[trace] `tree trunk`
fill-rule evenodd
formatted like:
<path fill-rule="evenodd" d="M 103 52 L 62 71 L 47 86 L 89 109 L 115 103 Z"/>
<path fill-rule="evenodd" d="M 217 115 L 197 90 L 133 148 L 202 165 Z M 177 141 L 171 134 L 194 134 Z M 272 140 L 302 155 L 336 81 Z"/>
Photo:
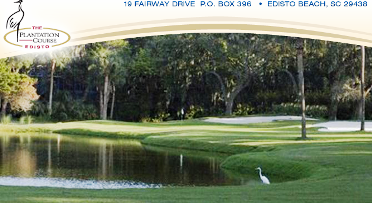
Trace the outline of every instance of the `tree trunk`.
<path fill-rule="evenodd" d="M 359 99 L 355 102 L 355 105 L 353 105 L 357 108 L 354 109 L 354 113 L 352 118 L 353 120 L 357 120 L 362 121 L 361 116 L 362 118 L 362 101 L 363 100 Z"/>
<path fill-rule="evenodd" d="M 233 111 L 233 107 L 234 101 L 237 95 L 246 87 L 247 87 L 250 80 L 251 79 L 247 76 L 245 76 L 245 78 L 243 80 L 239 81 L 239 85 L 230 92 L 226 91 L 226 88 L 224 84 L 222 79 L 219 74 L 214 71 L 210 71 L 206 74 L 211 74 L 217 77 L 218 80 L 221 86 L 221 90 L 225 103 L 225 115 L 229 116 L 232 115 Z"/>
<path fill-rule="evenodd" d="M 49 117 L 52 113 L 52 109 L 53 93 L 54 77 L 54 73 L 56 62 L 56 61 L 54 58 L 52 61 L 50 81 L 50 87 L 49 98 L 48 111 Z"/>
<path fill-rule="evenodd" d="M 6 115 L 6 110 L 8 102 L 8 100 L 6 99 L 4 99 L 1 104 L 1 117 L 7 116 Z"/>
<path fill-rule="evenodd" d="M 302 130 L 301 137 L 302 139 L 306 139 L 306 119 L 305 115 L 306 111 L 305 100 L 305 96 L 304 77 L 303 73 L 304 69 L 303 60 L 304 41 L 302 38 L 298 38 L 297 41 L 297 62 L 299 75 L 299 79 L 300 97 L 301 104 L 302 118 Z"/>
<path fill-rule="evenodd" d="M 338 104 L 338 100 L 332 96 L 331 102 L 330 113 L 330 119 L 336 121 L 337 119 Z"/>
<path fill-rule="evenodd" d="M 236 87 L 231 93 L 226 94 L 225 101 L 226 107 L 225 114 L 229 116 L 232 115 L 233 111 L 233 109 L 234 101 L 237 96 L 244 88 L 248 86 L 248 84 L 249 78 L 248 80 L 243 82 Z"/>
<path fill-rule="evenodd" d="M 365 61 L 365 47 L 363 46 L 361 46 L 362 58 L 361 63 L 361 95 L 360 114 L 361 126 L 360 130 L 363 131 L 365 130 L 365 96 L 364 85 L 365 87 L 364 81 L 365 83 L 364 79 Z"/>
<path fill-rule="evenodd" d="M 111 107 L 110 111 L 111 109 L 110 114 L 110 119 L 113 120 L 114 107 L 115 99 L 115 85 L 113 85 L 112 90 L 112 100 Z"/>
<path fill-rule="evenodd" d="M 291 80 L 293 87 L 293 89 L 296 94 L 297 97 L 298 94 L 298 88 L 297 83 L 294 76 L 293 77 L 292 73 L 287 70 L 283 70 L 280 72 L 283 72 L 287 74 Z"/>
<path fill-rule="evenodd" d="M 108 95 L 109 97 L 108 91 L 109 79 L 107 74 L 105 74 L 104 90 L 103 95 L 103 103 L 102 118 L 103 120 L 107 120 L 107 115 L 108 99 Z"/>
<path fill-rule="evenodd" d="M 103 101 L 103 93 L 101 89 L 99 89 L 100 99 L 99 98 L 100 106 L 100 118 L 103 119 L 103 108 L 104 110 Z"/>
<path fill-rule="evenodd" d="M 230 98 L 232 99 L 227 99 L 225 103 L 226 107 L 225 111 L 225 115 L 229 116 L 232 115 L 232 111 L 234 102 L 234 98 Z"/>
<path fill-rule="evenodd" d="M 89 93 L 90 86 L 88 84 L 85 88 L 82 100 L 84 103 L 86 101 Z"/>

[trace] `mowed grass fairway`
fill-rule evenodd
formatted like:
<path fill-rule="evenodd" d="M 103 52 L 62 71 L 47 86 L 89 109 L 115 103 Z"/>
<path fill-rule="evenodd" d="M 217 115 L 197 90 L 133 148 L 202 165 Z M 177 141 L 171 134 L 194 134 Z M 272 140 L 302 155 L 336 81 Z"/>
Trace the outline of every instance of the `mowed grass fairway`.
<path fill-rule="evenodd" d="M 236 186 L 201 187 L 168 187 L 157 189 L 92 190 L 26 187 L 0 187 L 0 202 L 274 202 L 343 202 L 347 203 L 360 202 L 372 202 L 372 133 L 365 132 L 339 133 L 318 132 L 316 128 L 310 126 L 317 121 L 309 121 L 308 140 L 299 140 L 300 134 L 300 121 L 280 121 L 268 123 L 241 125 L 214 124 L 197 120 L 186 121 L 168 122 L 156 124 L 103 121 L 89 121 L 51 124 L 9 125 L 0 127 L 3 132 L 24 133 L 29 131 L 42 132 L 48 131 L 58 133 L 94 136 L 136 138 L 141 139 L 145 145 L 168 147 L 183 149 L 224 153 L 231 155 L 222 163 L 222 167 L 232 172 L 254 177 L 259 181 L 257 173 L 254 169 L 258 166 L 262 166 L 264 175 L 268 176 L 273 184 L 263 185 L 256 182 L 248 185 Z"/>

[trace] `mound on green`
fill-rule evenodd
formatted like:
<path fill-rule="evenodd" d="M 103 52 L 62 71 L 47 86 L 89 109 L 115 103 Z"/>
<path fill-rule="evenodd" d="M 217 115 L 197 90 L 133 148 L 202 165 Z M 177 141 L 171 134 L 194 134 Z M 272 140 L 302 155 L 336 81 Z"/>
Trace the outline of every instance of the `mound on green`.
<path fill-rule="evenodd" d="M 281 158 L 270 156 L 266 153 L 258 153 L 260 154 L 252 153 L 245 153 L 231 156 L 226 159 L 221 165 L 222 168 L 239 174 L 246 175 L 250 175 L 257 174 L 256 168 L 261 167 L 265 175 L 273 178 L 276 182 L 280 182 L 296 180 L 309 177 L 320 167 L 313 164 L 311 164 L 298 161 L 288 160 Z"/>

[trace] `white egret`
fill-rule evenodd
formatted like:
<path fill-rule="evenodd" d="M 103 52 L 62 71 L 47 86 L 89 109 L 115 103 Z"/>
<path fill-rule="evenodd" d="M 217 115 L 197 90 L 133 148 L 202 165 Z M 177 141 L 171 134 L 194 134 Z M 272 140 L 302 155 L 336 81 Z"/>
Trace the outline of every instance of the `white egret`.
<path fill-rule="evenodd" d="M 21 5 L 23 1 L 21 0 L 18 1 L 13 3 L 19 3 L 19 10 L 11 15 L 8 19 L 7 22 L 6 26 L 7 30 L 8 28 L 17 29 L 17 43 L 18 41 L 19 27 L 22 20 L 24 16 L 24 11 L 22 9 Z"/>
<path fill-rule="evenodd" d="M 262 175 L 261 170 L 261 168 L 259 167 L 255 169 L 258 170 L 259 170 L 260 179 L 262 180 L 263 184 L 270 184 L 270 182 L 268 178 Z"/>

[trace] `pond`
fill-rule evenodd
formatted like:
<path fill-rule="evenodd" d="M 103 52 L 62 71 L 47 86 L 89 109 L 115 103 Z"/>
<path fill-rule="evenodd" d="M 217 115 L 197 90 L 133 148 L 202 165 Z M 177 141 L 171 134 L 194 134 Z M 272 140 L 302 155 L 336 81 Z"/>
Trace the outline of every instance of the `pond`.
<path fill-rule="evenodd" d="M 139 141 L 124 139 L 105 139 L 88 137 L 68 136 L 49 134 L 40 134 L 36 135 L 26 134 L 19 135 L 0 135 L 0 185 L 40 186 L 51 187 L 76 188 L 98 189 L 107 188 L 117 189 L 122 188 L 148 188 L 168 186 L 190 186 L 233 185 L 245 184 L 247 180 L 230 175 L 219 167 L 222 159 L 221 155 L 202 153 L 196 153 L 143 146 Z"/>

